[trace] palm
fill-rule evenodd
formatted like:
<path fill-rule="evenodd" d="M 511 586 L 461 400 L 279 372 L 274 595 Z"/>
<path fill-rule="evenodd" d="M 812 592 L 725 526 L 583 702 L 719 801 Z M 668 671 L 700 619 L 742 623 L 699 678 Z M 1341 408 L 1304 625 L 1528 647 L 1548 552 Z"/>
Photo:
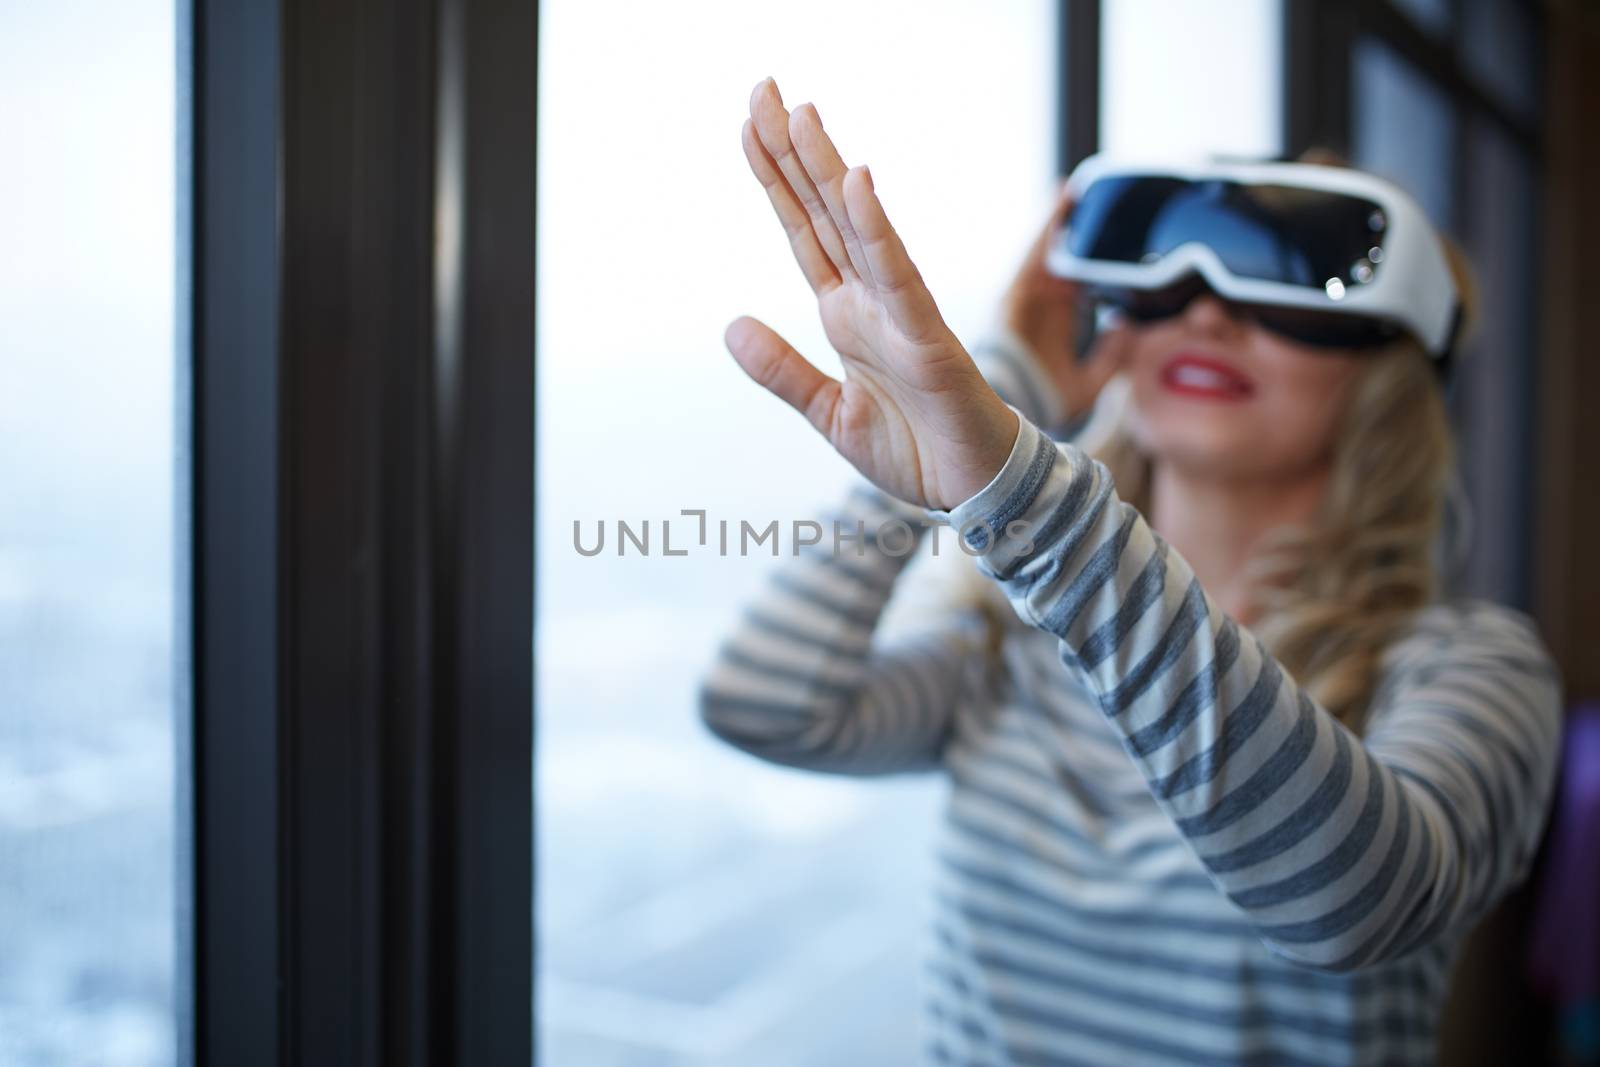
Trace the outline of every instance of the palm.
<path fill-rule="evenodd" d="M 819 311 L 829 343 L 840 355 L 845 372 L 833 418 L 821 430 L 845 458 L 883 488 L 901 498 L 922 502 L 937 494 L 938 464 L 934 449 L 920 442 L 913 426 L 926 405 L 918 401 L 922 392 L 939 383 L 927 371 L 929 353 L 899 332 L 888 309 L 867 286 L 850 279 L 819 297 Z M 937 421 L 937 411 L 926 415 Z"/>
<path fill-rule="evenodd" d="M 755 89 L 743 135 L 744 152 L 790 238 L 791 247 L 816 296 L 826 335 L 842 359 L 846 377 L 841 383 L 822 374 L 772 330 L 747 316 L 730 325 L 726 340 L 736 359 L 754 379 L 802 412 L 842 455 L 875 484 L 906 500 L 935 507 L 953 506 L 983 486 L 1002 465 L 1015 435 L 1015 418 L 988 386 L 948 327 L 880 205 L 865 167 L 846 169 L 810 104 L 786 113 L 770 78 Z"/>

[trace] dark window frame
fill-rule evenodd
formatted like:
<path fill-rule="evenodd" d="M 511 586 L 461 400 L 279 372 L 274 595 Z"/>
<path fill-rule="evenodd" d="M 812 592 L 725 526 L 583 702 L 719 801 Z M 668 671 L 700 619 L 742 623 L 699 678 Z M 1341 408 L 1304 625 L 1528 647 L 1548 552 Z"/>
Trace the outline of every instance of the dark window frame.
<path fill-rule="evenodd" d="M 192 0 L 193 278 L 193 875 L 194 1059 L 202 1064 L 523 1064 L 533 1060 L 533 311 L 537 4 L 524 0 Z"/>
<path fill-rule="evenodd" d="M 1446 36 L 1432 36 L 1389 0 L 1284 0 L 1284 143 L 1289 154 L 1317 144 L 1343 152 L 1350 148 L 1350 63 L 1359 38 L 1373 38 L 1396 53 L 1449 98 L 1460 119 L 1477 116 L 1494 124 L 1534 160 L 1542 159 L 1542 131 L 1539 122 L 1518 116 L 1475 78 L 1460 60 L 1463 21 L 1460 0 L 1452 0 L 1451 30 Z M 1535 39 L 1539 36 L 1539 12 L 1530 10 Z"/>
<path fill-rule="evenodd" d="M 1065 178 L 1080 161 L 1098 150 L 1101 94 L 1102 0 L 1059 0 L 1057 23 L 1057 96 L 1058 100 L 1057 167 L 1059 174 Z"/>
<path fill-rule="evenodd" d="M 537 3 L 526 0 L 180 0 L 189 132 L 192 437 L 188 471 L 192 494 L 192 925 L 181 951 L 193 965 L 193 1015 L 184 1060 L 233 1067 L 295 1063 L 361 1065 L 533 1063 L 534 1057 L 534 351 Z M 1061 173 L 1096 147 L 1099 103 L 1099 0 L 1061 0 Z"/>

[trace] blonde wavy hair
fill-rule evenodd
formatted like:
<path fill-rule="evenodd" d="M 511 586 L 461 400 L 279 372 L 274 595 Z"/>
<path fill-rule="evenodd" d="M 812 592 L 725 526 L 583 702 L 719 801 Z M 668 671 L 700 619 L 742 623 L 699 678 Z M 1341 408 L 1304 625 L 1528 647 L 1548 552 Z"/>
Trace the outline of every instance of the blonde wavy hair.
<path fill-rule="evenodd" d="M 1436 557 L 1455 468 L 1454 445 L 1443 396 L 1430 358 L 1416 341 L 1405 338 L 1367 360 L 1341 416 L 1327 492 L 1311 524 L 1274 530 L 1258 551 L 1247 577 L 1263 611 L 1251 628 L 1300 685 L 1349 728 L 1361 732 L 1386 651 L 1439 591 L 1440 567 Z M 1151 459 L 1137 447 L 1124 416 L 1114 410 L 1108 422 L 1079 443 L 1108 469 L 1121 498 L 1148 515 Z M 1005 631 L 1021 624 L 992 582 L 980 582 L 976 605 L 988 622 L 988 650 L 997 663 Z M 1447 240 L 1447 254 L 1463 303 L 1463 334 L 1476 306 L 1476 292 L 1463 254 Z"/>

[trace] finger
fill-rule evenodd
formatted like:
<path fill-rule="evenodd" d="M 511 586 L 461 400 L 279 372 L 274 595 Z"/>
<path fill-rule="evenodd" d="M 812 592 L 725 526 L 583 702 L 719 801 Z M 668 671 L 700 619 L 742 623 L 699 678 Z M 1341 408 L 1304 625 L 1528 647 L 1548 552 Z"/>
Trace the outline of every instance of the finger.
<path fill-rule="evenodd" d="M 803 414 L 814 427 L 832 442 L 832 430 L 841 396 L 840 382 L 826 375 L 811 364 L 779 335 L 761 322 L 749 316 L 741 316 L 727 327 L 724 337 L 725 343 L 739 365 L 752 379 Z"/>
<path fill-rule="evenodd" d="M 760 139 L 809 217 L 819 243 L 842 278 L 855 274 L 840 235 L 824 203 L 795 151 L 789 135 L 789 117 L 773 80 L 769 77 L 754 89 L 750 103 L 750 112 Z"/>
<path fill-rule="evenodd" d="M 931 295 L 888 218 L 876 194 L 867 167 L 859 166 L 848 170 L 843 183 L 847 212 L 860 238 L 876 289 L 903 336 L 917 343 L 935 340 L 943 329 L 944 324 Z"/>
<path fill-rule="evenodd" d="M 843 179 L 847 169 L 836 147 L 824 129 L 814 104 L 806 103 L 794 109 L 789 118 L 789 134 L 801 162 L 823 200 L 830 216 L 840 235 L 853 268 L 862 279 L 871 282 L 870 271 L 861 248 L 861 242 L 844 208 Z"/>
<path fill-rule="evenodd" d="M 840 275 L 819 244 L 809 217 L 760 140 L 752 120 L 745 119 L 741 133 L 741 142 L 751 169 L 766 191 L 770 202 L 789 239 L 790 246 L 805 278 L 819 297 L 841 283 Z"/>

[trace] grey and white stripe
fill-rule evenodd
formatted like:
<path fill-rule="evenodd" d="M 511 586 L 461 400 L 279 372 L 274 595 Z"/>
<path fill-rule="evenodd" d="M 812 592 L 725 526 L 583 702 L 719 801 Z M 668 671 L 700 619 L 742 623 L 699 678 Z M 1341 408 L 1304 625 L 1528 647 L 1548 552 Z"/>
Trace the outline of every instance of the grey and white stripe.
<path fill-rule="evenodd" d="M 1412 632 L 1392 648 L 1365 736 L 1354 736 L 1308 697 L 1251 634 L 1213 605 L 1188 566 L 1114 491 L 1105 470 L 1078 449 L 1046 439 L 1013 389 L 1002 391 L 1025 417 L 1009 462 L 993 483 L 947 516 L 959 528 L 984 519 L 997 536 L 978 567 L 1000 583 L 1026 627 L 1009 630 L 1000 671 L 987 662 L 972 617 L 957 612 L 917 642 L 875 643 L 872 635 L 907 556 L 810 554 L 788 561 L 727 639 L 702 688 L 702 717 L 717 736 L 766 760 L 851 775 L 940 770 L 950 779 L 925 985 L 928 1062 L 969 1064 L 1430 1063 L 1448 973 L 1463 935 L 1527 870 L 1548 809 L 1558 743 L 1560 682 L 1530 622 L 1511 610 L 1476 602 L 1437 604 L 1421 613 Z M 846 506 L 872 528 L 905 507 L 864 488 Z M 1032 552 L 1004 533 L 1005 520 L 1027 521 Z"/>

